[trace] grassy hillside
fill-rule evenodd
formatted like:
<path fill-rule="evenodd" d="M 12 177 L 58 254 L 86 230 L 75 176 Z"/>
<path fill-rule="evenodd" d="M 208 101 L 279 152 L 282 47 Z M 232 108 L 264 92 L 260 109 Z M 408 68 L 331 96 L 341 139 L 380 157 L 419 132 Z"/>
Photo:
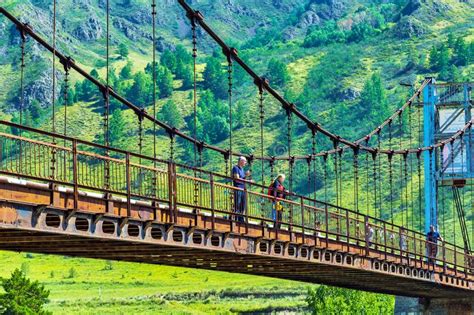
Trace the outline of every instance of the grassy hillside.
<path fill-rule="evenodd" d="M 156 314 L 195 314 L 241 312 L 284 310 L 292 312 L 302 311 L 306 308 L 305 297 L 308 284 L 269 278 L 183 268 L 154 265 L 61 257 L 59 256 L 1 252 L 0 256 L 5 266 L 0 273 L 0 277 L 7 277 L 16 268 L 22 269 L 30 279 L 42 281 L 51 292 L 50 301 L 46 308 L 56 314 L 131 314 L 135 313 Z"/>

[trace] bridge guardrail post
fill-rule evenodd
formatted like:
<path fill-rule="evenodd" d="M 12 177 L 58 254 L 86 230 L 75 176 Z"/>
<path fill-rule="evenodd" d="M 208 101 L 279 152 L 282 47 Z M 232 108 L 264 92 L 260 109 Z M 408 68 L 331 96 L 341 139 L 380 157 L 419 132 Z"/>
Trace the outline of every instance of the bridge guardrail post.
<path fill-rule="evenodd" d="M 350 241 L 350 227 L 349 216 L 349 212 L 347 208 L 345 212 L 346 220 L 346 234 L 347 248 L 348 252 L 350 251 L 349 247 Z"/>
<path fill-rule="evenodd" d="M 328 206 L 329 205 L 325 204 L 325 233 L 326 247 L 328 247 L 328 241 L 329 225 L 328 210 Z"/>
<path fill-rule="evenodd" d="M 244 205 L 244 211 L 243 215 L 245 216 L 245 228 L 246 234 L 248 234 L 249 216 L 249 207 L 248 200 L 249 202 L 248 193 L 248 189 L 246 184 L 245 183 L 244 190 L 244 198 L 245 202 Z"/>
<path fill-rule="evenodd" d="M 446 245 L 444 241 L 442 241 L 442 251 L 443 267 L 443 271 L 445 274 L 447 270 L 446 259 Z"/>
<path fill-rule="evenodd" d="M 79 196 L 78 187 L 78 169 L 77 148 L 77 143 L 76 139 L 73 139 L 72 144 L 73 164 L 73 198 L 74 210 L 78 210 L 78 200 Z"/>
<path fill-rule="evenodd" d="M 131 186 L 130 167 L 130 154 L 131 153 L 127 152 L 126 157 L 126 183 L 127 203 L 127 216 L 130 217 L 131 215 Z"/>
<path fill-rule="evenodd" d="M 365 248 L 366 256 L 369 256 L 370 252 L 370 248 L 369 231 L 369 221 L 368 216 L 364 215 L 364 226 L 365 244 Z"/>
<path fill-rule="evenodd" d="M 305 241 L 305 231 L 304 214 L 304 203 L 303 198 L 304 197 L 300 196 L 300 201 L 301 219 L 302 232 L 302 236 L 303 244 Z"/>
<path fill-rule="evenodd" d="M 176 194 L 175 190 L 176 185 L 175 180 L 176 182 L 176 178 L 173 172 L 173 165 L 171 162 L 167 162 L 168 168 L 168 201 L 169 219 L 173 224 L 174 222 L 174 210 L 175 204 L 176 198 L 175 200 Z"/>
<path fill-rule="evenodd" d="M 210 197 L 211 213 L 212 215 L 211 220 L 212 230 L 216 229 L 215 228 L 215 196 L 214 181 L 214 177 L 212 173 L 210 175 Z"/>
<path fill-rule="evenodd" d="M 384 259 L 387 260 L 387 234 L 386 223 L 387 222 L 383 221 L 383 225 L 384 241 Z"/>
<path fill-rule="evenodd" d="M 457 275 L 457 251 L 456 246 L 452 247 L 455 249 L 453 249 L 454 255 L 454 270 L 456 277 Z"/>

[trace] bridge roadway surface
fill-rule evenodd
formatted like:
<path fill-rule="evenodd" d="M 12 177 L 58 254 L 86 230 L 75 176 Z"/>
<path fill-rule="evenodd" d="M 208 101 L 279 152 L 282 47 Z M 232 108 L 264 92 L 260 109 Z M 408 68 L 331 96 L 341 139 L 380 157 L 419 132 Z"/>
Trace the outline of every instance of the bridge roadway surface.
<path fill-rule="evenodd" d="M 398 254 L 382 252 L 371 247 L 368 253 L 365 246 L 338 241 L 334 238 L 323 238 L 311 233 L 291 232 L 284 228 L 278 230 L 250 221 L 248 225 L 229 220 L 224 217 L 214 217 L 214 231 L 210 215 L 203 212 L 196 215 L 192 209 L 178 208 L 173 219 L 167 205 L 160 204 L 156 212 L 156 220 L 152 219 L 155 209 L 147 202 L 132 202 L 131 217 L 122 215 L 127 206 L 125 199 L 111 196 L 106 201 L 101 194 L 80 192 L 78 211 L 71 210 L 74 191 L 65 187 L 6 177 L 0 177 L 0 248 L 5 250 L 42 253 L 159 264 L 235 272 L 324 284 L 399 295 L 436 298 L 474 298 L 474 285 L 472 275 L 446 269 L 445 274 L 439 265 L 433 272 L 426 263 L 410 260 L 409 264 Z"/>

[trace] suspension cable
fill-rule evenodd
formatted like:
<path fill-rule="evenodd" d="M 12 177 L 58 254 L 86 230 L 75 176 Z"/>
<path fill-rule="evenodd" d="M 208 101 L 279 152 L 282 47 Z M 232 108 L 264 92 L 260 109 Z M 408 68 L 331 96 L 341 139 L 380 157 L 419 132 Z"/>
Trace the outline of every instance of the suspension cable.
<path fill-rule="evenodd" d="M 451 149 L 450 151 L 451 169 L 451 176 L 454 176 L 454 154 L 455 156 L 454 140 L 450 142 Z M 453 240 L 455 247 L 457 244 L 456 239 L 457 241 L 456 232 L 456 223 L 455 206 L 452 206 L 452 210 L 453 226 L 453 232 L 454 240 Z"/>
<path fill-rule="evenodd" d="M 157 16 L 156 7 L 156 0 L 152 0 L 152 42 L 153 40 L 152 49 L 153 49 L 152 56 L 152 66 L 153 94 L 152 98 L 153 104 L 153 115 L 156 119 L 157 114 L 156 105 L 157 81 L 157 76 L 156 69 L 157 65 L 156 60 L 156 14 Z M 156 124 L 153 124 L 153 146 L 154 168 L 156 169 L 157 148 L 156 131 Z M 156 173 L 154 173 L 155 178 L 154 179 L 154 188 L 156 191 Z"/>
<path fill-rule="evenodd" d="M 190 19 L 192 32 L 192 39 L 193 51 L 192 55 L 193 59 L 193 138 L 197 140 L 197 44 L 196 21 L 196 16 L 191 14 L 187 16 Z M 197 148 L 195 142 L 194 147 L 194 166 L 198 165 L 197 164 Z M 232 166 L 232 152 L 230 155 L 230 162 Z M 232 174 L 228 173 L 229 177 Z"/>
<path fill-rule="evenodd" d="M 412 179 L 413 171 L 413 159 L 411 155 L 408 156 L 409 161 L 410 173 L 410 208 L 412 212 L 411 217 L 411 229 L 415 229 L 414 220 L 414 202 L 413 181 L 413 177 Z M 410 102 L 408 114 L 409 134 L 409 146 L 411 149 L 412 145 L 412 112 L 413 108 L 412 107 L 412 103 Z"/>
<path fill-rule="evenodd" d="M 53 37 L 52 43 L 53 49 L 52 70 L 52 132 L 55 133 L 56 131 L 55 120 L 55 116 L 56 94 L 56 41 L 56 17 L 57 13 L 56 4 L 57 0 L 53 0 L 53 30 L 52 39 Z M 54 143 L 54 138 L 53 141 Z"/>
<path fill-rule="evenodd" d="M 392 161 L 393 155 L 391 154 L 388 155 L 389 171 L 389 177 L 390 195 L 390 205 L 391 223 L 392 225 L 394 220 L 393 215 L 394 215 L 393 210 L 393 178 Z"/>
<path fill-rule="evenodd" d="M 233 152 L 233 118 L 232 99 L 233 75 L 232 77 L 233 71 L 233 64 L 232 55 L 230 51 L 226 54 L 228 65 L 227 63 L 228 81 L 228 97 L 229 119 L 229 152 Z M 232 154 L 230 154 L 230 159 L 232 159 Z M 262 152 L 262 157 L 263 155 L 263 150 Z M 262 162 L 263 164 L 263 159 Z M 229 176 L 231 175 L 230 173 Z"/>
<path fill-rule="evenodd" d="M 359 151 L 358 153 L 358 148 L 355 148 L 353 151 L 353 169 L 354 175 L 353 173 L 354 185 L 354 206 L 355 210 L 359 215 L 358 196 L 358 180 L 359 182 L 358 175 L 358 157 Z"/>
<path fill-rule="evenodd" d="M 317 173 L 316 154 L 317 147 L 316 138 L 316 134 L 317 134 L 316 130 L 313 129 L 311 130 L 312 134 L 312 143 L 311 156 L 313 167 L 313 198 L 316 202 L 317 198 Z"/>
<path fill-rule="evenodd" d="M 366 204 L 366 214 L 369 215 L 370 215 L 370 206 L 369 187 L 369 174 L 370 170 L 369 161 L 369 153 L 367 152 L 365 152 L 366 162 Z M 369 143 L 369 138 L 367 138 L 366 141 L 366 145 L 370 144 Z"/>
<path fill-rule="evenodd" d="M 110 96 L 108 91 L 110 88 L 109 74 L 110 68 L 110 41 L 110 5 L 109 0 L 106 0 L 106 87 L 107 91 L 105 100 L 104 105 L 104 138 L 105 146 L 110 146 L 109 122 L 110 100 Z"/>
<path fill-rule="evenodd" d="M 26 38 L 26 34 L 24 30 L 19 28 L 19 30 L 21 38 L 21 55 L 20 76 L 20 107 L 19 120 L 19 124 L 22 125 L 23 123 L 23 111 L 25 106 L 24 101 L 24 74 L 26 65 L 25 62 L 25 50 Z M 22 130 L 20 127 L 19 132 L 20 137 L 22 134 Z"/>
<path fill-rule="evenodd" d="M 380 209 L 378 212 L 377 209 L 378 194 L 377 189 L 378 184 L 377 181 L 377 152 L 373 152 L 372 154 L 373 166 L 373 173 L 374 191 L 373 189 L 374 197 L 374 207 L 375 217 L 378 218 L 377 212 L 381 213 L 380 212 Z"/>
<path fill-rule="evenodd" d="M 289 192 L 292 193 L 293 191 L 293 165 L 294 161 L 292 158 L 291 152 L 292 136 L 292 111 L 288 108 L 286 112 L 287 114 L 287 138 L 288 146 L 289 166 Z"/>
<path fill-rule="evenodd" d="M 422 196 L 421 177 L 421 151 L 419 151 L 416 156 L 417 156 L 417 167 L 418 187 L 418 217 L 419 231 L 421 232 L 423 231 L 422 224 Z"/>
<path fill-rule="evenodd" d="M 260 150 L 261 156 L 264 156 L 264 99 L 263 82 L 266 80 L 263 78 L 261 78 L 261 82 L 258 86 L 259 100 L 259 106 L 260 114 L 259 118 L 260 130 Z M 264 177 L 264 161 L 262 158 L 261 163 L 261 176 L 262 194 L 264 188 L 263 188 L 265 184 Z"/>

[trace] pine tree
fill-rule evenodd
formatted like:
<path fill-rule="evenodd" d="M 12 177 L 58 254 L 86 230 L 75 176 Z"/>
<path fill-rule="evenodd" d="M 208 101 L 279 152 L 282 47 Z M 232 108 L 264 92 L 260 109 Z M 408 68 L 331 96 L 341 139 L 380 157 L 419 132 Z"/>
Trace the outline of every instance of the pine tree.
<path fill-rule="evenodd" d="M 120 72 L 120 79 L 123 80 L 127 80 L 131 78 L 132 76 L 132 70 L 133 64 L 129 61 L 122 69 Z"/>
<path fill-rule="evenodd" d="M 177 62 L 181 61 L 184 64 L 189 66 L 193 63 L 192 56 L 186 49 L 183 45 L 177 45 L 175 51 L 176 60 Z"/>
<path fill-rule="evenodd" d="M 169 69 L 172 73 L 174 73 L 176 69 L 177 61 L 175 54 L 169 50 L 165 50 L 167 51 L 164 51 L 160 59 L 162 65 Z"/>
<path fill-rule="evenodd" d="M 361 93 L 359 106 L 363 109 L 362 114 L 369 118 L 373 123 L 376 123 L 384 120 L 389 114 L 388 103 L 384 88 L 383 87 L 382 81 L 379 73 L 374 73 L 366 82 L 363 89 Z"/>
<path fill-rule="evenodd" d="M 227 82 L 225 73 L 223 72 L 223 68 L 219 60 L 215 57 L 211 57 L 207 59 L 206 67 L 203 74 L 203 80 L 204 80 L 203 84 L 206 89 L 210 89 L 215 96 L 216 97 L 222 99 L 227 96 Z"/>
<path fill-rule="evenodd" d="M 109 138 L 110 144 L 114 147 L 120 147 L 120 143 L 125 137 L 126 124 L 124 118 L 123 119 L 122 109 L 118 108 L 114 110 L 113 111 L 110 119 L 109 132 Z"/>
<path fill-rule="evenodd" d="M 168 68 L 160 66 L 159 66 L 157 70 L 157 85 L 159 89 L 159 97 L 162 98 L 170 97 L 173 91 L 173 77 L 171 72 Z"/>
<path fill-rule="evenodd" d="M 190 65 L 186 65 L 183 61 L 179 60 L 178 60 L 175 74 L 177 79 L 181 79 L 183 82 L 183 89 L 188 89 L 192 87 L 193 85 L 194 75 Z"/>
<path fill-rule="evenodd" d="M 133 77 L 134 82 L 127 94 L 127 98 L 133 101 L 136 105 L 143 107 L 147 105 L 150 101 L 151 96 L 150 92 L 152 91 L 151 87 L 152 83 L 150 77 L 145 74 L 145 73 L 141 71 L 136 73 Z"/>
<path fill-rule="evenodd" d="M 175 103 L 171 100 L 168 100 L 163 106 L 158 114 L 158 118 L 166 123 L 171 126 L 176 128 L 180 128 L 184 125 L 184 121 Z"/>
<path fill-rule="evenodd" d="M 122 58 L 126 59 L 127 58 L 129 54 L 129 50 L 127 45 L 123 43 L 120 43 L 118 48 L 118 52 L 121 57 Z"/>
<path fill-rule="evenodd" d="M 267 68 L 267 74 L 268 78 L 270 81 L 270 83 L 276 85 L 274 86 L 283 87 L 290 79 L 290 78 L 286 65 L 282 62 L 274 58 L 272 58 L 269 62 Z"/>
<path fill-rule="evenodd" d="M 16 269 L 11 275 L 12 276 L 8 279 L 3 278 L 0 280 L 3 287 L 4 293 L 0 295 L 0 312 L 7 314 L 51 314 L 43 309 L 43 305 L 47 303 L 50 292 L 44 288 L 44 286 L 36 281 L 33 282 L 26 278 L 24 274 L 20 270 Z"/>

